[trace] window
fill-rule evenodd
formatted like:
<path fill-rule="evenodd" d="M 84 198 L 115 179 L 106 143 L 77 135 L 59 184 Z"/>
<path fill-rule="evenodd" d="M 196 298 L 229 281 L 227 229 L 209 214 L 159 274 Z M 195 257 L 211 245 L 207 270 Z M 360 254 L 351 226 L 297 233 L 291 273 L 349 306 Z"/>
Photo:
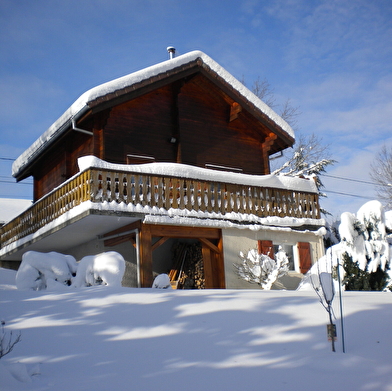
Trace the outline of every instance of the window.
<path fill-rule="evenodd" d="M 283 250 L 286 254 L 289 260 L 289 270 L 291 271 L 295 271 L 294 249 L 295 246 L 290 244 L 274 244 L 274 251 L 275 255 L 278 251 L 282 251 Z"/>
<path fill-rule="evenodd" d="M 258 240 L 258 253 L 268 255 L 269 257 L 274 259 L 275 254 L 279 251 L 280 248 L 286 253 L 289 259 L 289 270 L 299 272 L 304 274 L 310 269 L 312 265 L 311 254 L 311 247 L 310 243 L 306 242 L 299 242 L 294 244 L 273 242 L 269 240 Z"/>

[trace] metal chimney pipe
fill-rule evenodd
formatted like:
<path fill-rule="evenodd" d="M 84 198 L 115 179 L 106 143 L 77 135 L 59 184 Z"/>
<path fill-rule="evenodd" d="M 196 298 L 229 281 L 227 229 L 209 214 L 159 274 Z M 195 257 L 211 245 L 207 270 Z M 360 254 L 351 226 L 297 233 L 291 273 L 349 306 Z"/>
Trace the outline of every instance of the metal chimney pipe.
<path fill-rule="evenodd" d="M 168 49 L 167 50 L 169 54 L 169 58 L 172 59 L 175 57 L 175 48 L 171 46 L 170 46 L 166 48 Z"/>

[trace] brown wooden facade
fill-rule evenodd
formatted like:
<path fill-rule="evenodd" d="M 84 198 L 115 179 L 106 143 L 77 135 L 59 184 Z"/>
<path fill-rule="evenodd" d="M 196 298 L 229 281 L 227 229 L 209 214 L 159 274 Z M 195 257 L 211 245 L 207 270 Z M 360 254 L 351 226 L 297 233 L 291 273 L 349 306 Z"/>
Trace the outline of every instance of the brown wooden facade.
<path fill-rule="evenodd" d="M 291 145 L 294 141 L 288 136 L 284 138 L 279 137 L 266 124 L 261 121 L 243 104 L 239 103 L 227 94 L 218 82 L 213 82 L 197 68 L 194 73 L 156 88 L 141 89 L 130 96 L 125 95 L 119 104 L 117 99 L 111 103 L 98 104 L 75 123 L 75 128 L 86 130 L 89 134 L 79 132 L 71 126 L 52 145 L 39 155 L 17 179 L 32 175 L 34 179 L 34 200 L 37 200 L 78 172 L 77 158 L 86 155 L 94 155 L 111 163 L 167 162 L 182 163 L 200 167 L 226 167 L 237 172 L 262 175 L 270 173 L 269 162 L 269 155 Z"/>

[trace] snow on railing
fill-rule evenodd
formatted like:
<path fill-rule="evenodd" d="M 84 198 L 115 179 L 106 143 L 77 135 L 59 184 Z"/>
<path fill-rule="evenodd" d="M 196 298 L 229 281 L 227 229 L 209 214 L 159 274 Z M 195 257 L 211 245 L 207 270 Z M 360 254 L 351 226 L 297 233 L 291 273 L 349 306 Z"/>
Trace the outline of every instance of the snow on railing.
<path fill-rule="evenodd" d="M 166 210 L 173 209 L 185 209 L 191 211 L 217 213 L 224 219 L 225 215 L 233 212 L 264 217 L 273 216 L 318 219 L 320 215 L 317 193 L 309 193 L 292 190 L 194 179 L 188 178 L 95 168 L 89 168 L 69 180 L 35 203 L 27 210 L 16 218 L 0 228 L 1 242 L 2 247 L 35 232 L 74 207 L 86 201 L 90 201 L 94 203 L 112 202 L 162 208 Z"/>

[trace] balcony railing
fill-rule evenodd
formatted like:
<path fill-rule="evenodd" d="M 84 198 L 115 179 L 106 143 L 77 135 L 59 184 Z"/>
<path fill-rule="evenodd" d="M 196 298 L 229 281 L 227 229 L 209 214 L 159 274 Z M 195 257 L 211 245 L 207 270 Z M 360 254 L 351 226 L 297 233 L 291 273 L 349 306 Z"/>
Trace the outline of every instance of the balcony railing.
<path fill-rule="evenodd" d="M 223 220 L 228 213 L 252 214 L 261 217 L 273 216 L 318 219 L 320 215 L 319 203 L 317 194 L 290 190 L 219 182 L 160 175 L 146 174 L 95 168 L 90 168 L 75 176 L 35 203 L 19 216 L 0 228 L 1 242 L 1 248 L 15 241 L 34 233 L 66 212 L 86 201 L 90 201 L 94 203 L 113 202 L 161 208 L 168 210 L 172 208 L 200 212 L 214 212 L 221 215 Z"/>

